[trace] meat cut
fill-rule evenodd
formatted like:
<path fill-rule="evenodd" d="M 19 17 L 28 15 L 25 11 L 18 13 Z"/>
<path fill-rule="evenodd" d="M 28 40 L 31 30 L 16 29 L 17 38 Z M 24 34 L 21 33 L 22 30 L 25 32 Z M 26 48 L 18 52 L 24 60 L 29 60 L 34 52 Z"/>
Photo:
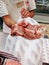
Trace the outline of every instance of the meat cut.
<path fill-rule="evenodd" d="M 26 23 L 26 21 L 23 21 L 19 23 L 14 25 L 12 28 L 11 33 L 11 35 L 22 36 L 28 39 L 37 39 L 41 37 L 42 37 L 42 29 L 44 29 L 43 26 L 39 25 L 31 25 L 30 23 Z"/>

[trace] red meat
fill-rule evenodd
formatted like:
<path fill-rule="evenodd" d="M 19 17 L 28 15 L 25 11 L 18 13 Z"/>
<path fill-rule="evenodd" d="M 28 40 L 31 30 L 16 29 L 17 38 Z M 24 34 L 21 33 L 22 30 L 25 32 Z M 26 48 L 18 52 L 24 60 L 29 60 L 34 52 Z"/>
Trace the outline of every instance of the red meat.
<path fill-rule="evenodd" d="M 41 37 L 42 35 L 41 31 L 42 27 L 43 26 L 37 25 L 31 25 L 29 22 L 28 25 L 25 21 L 18 24 L 19 25 L 16 24 L 12 29 L 12 33 L 10 34 L 20 35 L 18 36 L 23 36 L 28 39 L 36 39 Z"/>
<path fill-rule="evenodd" d="M 9 59 L 8 59 L 5 64 L 6 65 L 21 65 L 21 63 L 20 62 Z"/>
<path fill-rule="evenodd" d="M 23 27 L 16 24 L 13 28 L 12 26 L 11 35 L 16 35 L 23 36 L 24 32 L 24 28 Z"/>

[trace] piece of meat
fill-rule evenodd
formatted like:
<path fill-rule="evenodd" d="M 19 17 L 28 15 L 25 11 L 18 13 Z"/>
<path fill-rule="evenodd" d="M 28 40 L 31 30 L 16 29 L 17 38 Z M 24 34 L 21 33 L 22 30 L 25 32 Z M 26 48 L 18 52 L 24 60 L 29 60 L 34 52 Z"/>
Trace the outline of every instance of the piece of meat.
<path fill-rule="evenodd" d="M 17 32 L 16 36 L 18 33 L 18 35 L 23 36 L 24 32 L 24 28 L 22 26 L 18 26 Z"/>
<path fill-rule="evenodd" d="M 26 29 L 24 35 L 25 38 L 30 39 L 34 39 L 34 30 L 32 33 L 31 31 Z"/>
<path fill-rule="evenodd" d="M 28 26 L 26 23 L 22 23 L 22 22 L 18 24 L 17 24 L 13 27 L 12 28 L 11 35 L 22 36 L 28 39 L 36 39 L 42 37 L 42 33 L 41 32 L 42 26 L 38 25 L 32 25 L 28 23 Z"/>
<path fill-rule="evenodd" d="M 26 28 L 27 27 L 29 23 L 27 23 L 27 22 L 23 20 L 23 21 L 18 23 L 18 25 L 23 27 Z"/>
<path fill-rule="evenodd" d="M 24 37 L 28 39 L 37 39 L 41 37 L 43 35 L 39 32 L 27 29 L 25 29 Z"/>
<path fill-rule="evenodd" d="M 9 59 L 5 62 L 5 65 L 21 65 L 21 63 L 17 61 Z"/>
<path fill-rule="evenodd" d="M 27 27 L 26 29 L 25 27 L 25 30 L 24 37 L 30 39 L 37 39 L 43 36 L 42 35 L 42 34 L 40 30 L 41 30 L 41 26 L 37 25 L 33 25 L 29 24 Z"/>
<path fill-rule="evenodd" d="M 36 31 L 41 29 L 43 27 L 40 25 L 34 25 L 28 24 L 27 29 L 33 30 L 37 30 Z"/>
<path fill-rule="evenodd" d="M 11 31 L 11 35 L 12 35 L 15 36 L 13 35 L 23 36 L 24 32 L 24 28 L 23 27 L 16 24 L 14 25 L 16 26 L 12 27 Z"/>

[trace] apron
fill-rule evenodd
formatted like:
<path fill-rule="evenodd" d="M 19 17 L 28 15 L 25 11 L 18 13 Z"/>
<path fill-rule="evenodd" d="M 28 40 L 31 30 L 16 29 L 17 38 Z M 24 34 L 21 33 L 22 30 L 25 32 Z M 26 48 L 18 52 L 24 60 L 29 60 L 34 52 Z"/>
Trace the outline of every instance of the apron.
<path fill-rule="evenodd" d="M 29 40 L 23 37 L 19 36 L 14 36 L 14 37 L 10 35 L 7 37 L 5 48 L 5 52 L 7 52 L 14 55 L 16 57 L 17 57 L 22 64 L 23 65 L 42 65 L 42 60 L 41 62 L 42 58 L 42 38 L 31 40 Z M 35 20 L 30 18 L 27 18 L 24 20 L 28 21 L 32 24 L 38 24 Z M 38 52 L 39 52 L 39 53 L 38 54 Z M 36 63 L 35 64 L 35 62 L 36 62 Z"/>

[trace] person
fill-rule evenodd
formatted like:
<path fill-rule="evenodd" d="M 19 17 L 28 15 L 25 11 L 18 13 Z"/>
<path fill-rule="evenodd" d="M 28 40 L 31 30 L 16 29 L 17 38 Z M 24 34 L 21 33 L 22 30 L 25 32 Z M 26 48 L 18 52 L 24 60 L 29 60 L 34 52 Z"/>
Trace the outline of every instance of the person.
<path fill-rule="evenodd" d="M 30 13 L 30 16 L 33 17 L 35 13 L 34 13 L 34 9 L 36 9 L 35 1 L 34 0 L 28 0 L 29 1 L 29 6 L 28 5 L 27 6 L 25 5 L 25 6 L 23 6 L 24 4 L 23 4 L 23 0 L 22 1 L 20 0 L 18 1 L 18 0 L 0 0 L 0 17 L 2 17 L 4 22 L 3 22 L 3 32 L 2 33 L 0 32 L 0 35 L 2 35 L 2 37 L 0 37 L 2 40 L 0 41 L 0 43 L 2 43 L 3 44 L 3 48 L 5 45 L 4 43 L 7 43 L 5 42 L 6 40 L 8 33 L 11 33 L 11 27 L 12 25 L 15 25 L 16 22 L 16 23 L 20 16 L 21 16 L 21 10 L 24 7 L 30 10 L 27 10 L 27 13 L 24 15 L 23 14 L 26 10 L 23 9 L 24 10 L 24 12 L 22 12 L 22 17 L 25 16 L 27 13 Z M 28 3 L 28 2 L 25 2 Z M 18 4 L 20 4 L 18 5 Z M 2 37 L 4 37 L 2 38 Z M 26 0 L 25 0 L 26 1 Z M 16 1 L 16 2 L 15 1 Z M 22 4 L 21 3 L 22 3 Z M 28 16 L 28 15 L 27 15 Z M 6 33 L 6 34 L 5 34 Z"/>
<path fill-rule="evenodd" d="M 0 4 L 1 6 L 0 6 L 0 17 L 3 17 L 3 20 L 5 23 L 3 24 L 3 31 L 4 33 L 11 33 L 11 29 L 13 25 L 15 25 L 17 23 L 17 21 L 19 18 L 19 16 L 23 18 L 31 17 L 32 18 L 34 16 L 34 9 L 36 9 L 35 0 L 0 0 Z M 40 65 L 42 63 L 40 61 L 41 60 L 42 45 L 40 41 L 41 41 L 41 39 L 39 40 L 40 39 L 32 40 L 32 41 L 31 40 L 28 40 L 21 37 L 17 37 L 15 38 L 15 37 L 12 37 L 9 39 L 10 42 L 12 40 L 13 43 L 14 39 L 16 39 L 16 38 L 19 39 L 19 42 L 22 42 L 22 43 L 17 43 L 18 44 L 18 46 L 16 45 L 16 47 L 14 47 L 15 48 L 15 52 L 17 52 L 17 49 L 16 48 L 18 47 L 18 54 L 16 53 L 14 55 L 19 55 L 17 57 L 20 61 L 22 63 L 22 65 Z M 22 56 L 21 51 L 26 52 L 24 55 Z M 26 42 L 28 42 L 28 45 L 26 45 Z M 12 50 L 14 54 L 14 51 L 13 51 L 14 49 Z M 39 54 L 38 54 L 38 51 L 39 51 Z M 6 27 L 5 24 L 7 25 Z M 16 42 L 17 40 L 15 40 Z M 21 50 L 21 48 L 23 49 Z M 23 57 L 23 60 L 22 57 Z M 6 7 L 8 7 L 6 8 Z M 33 43 L 31 44 L 31 43 Z M 29 49 L 31 49 L 29 50 Z M 26 51 L 26 50 L 28 50 Z M 8 26 L 8 27 L 7 27 Z M 31 42 L 30 42 L 31 41 Z M 15 43 L 14 43 L 15 44 Z M 40 43 L 40 44 L 39 44 Z M 19 47 L 18 46 L 19 46 Z M 20 49 L 19 49 L 20 48 Z M 25 49 L 26 48 L 26 49 Z M 36 49 L 35 48 L 36 48 Z M 9 52 L 9 51 L 8 51 Z M 20 52 L 19 52 L 20 51 Z M 29 53 L 29 54 L 28 53 Z M 21 55 L 21 56 L 20 55 Z M 20 56 L 20 57 L 19 56 Z M 24 57 L 23 56 L 24 56 Z M 40 56 L 40 57 L 39 56 Z M 21 57 L 21 58 L 20 57 Z M 37 59 L 38 59 L 38 60 Z M 36 63 L 35 63 L 36 62 Z"/>
<path fill-rule="evenodd" d="M 22 0 L 22 1 L 21 0 L 19 1 L 18 0 L 11 0 L 11 1 L 10 0 L 3 0 L 4 2 L 0 1 L 1 5 L 0 7 L 1 7 L 1 12 L 0 13 L 2 14 L 0 16 L 2 16 L 5 23 L 6 23 L 7 26 L 5 26 L 5 24 L 3 24 L 3 30 L 6 33 L 10 32 L 10 29 L 9 28 L 11 28 L 12 25 L 14 25 L 16 23 L 19 18 L 20 15 L 22 15 L 23 18 L 30 16 L 29 17 L 33 17 L 34 16 L 34 10 L 36 7 L 34 0 L 29 0 L 27 1 L 27 0 Z M 7 26 L 9 27 L 8 29 Z M 6 7 L 8 8 L 6 9 Z M 25 3 L 24 2 L 25 1 Z M 25 8 L 27 8 L 25 9 Z M 9 10 L 7 11 L 7 10 Z M 24 5 L 25 4 L 25 5 Z M 23 9 L 22 8 L 23 8 Z M 4 10 L 3 9 L 4 9 Z M 27 10 L 28 9 L 28 10 Z M 3 11 L 2 10 L 3 10 Z"/>

